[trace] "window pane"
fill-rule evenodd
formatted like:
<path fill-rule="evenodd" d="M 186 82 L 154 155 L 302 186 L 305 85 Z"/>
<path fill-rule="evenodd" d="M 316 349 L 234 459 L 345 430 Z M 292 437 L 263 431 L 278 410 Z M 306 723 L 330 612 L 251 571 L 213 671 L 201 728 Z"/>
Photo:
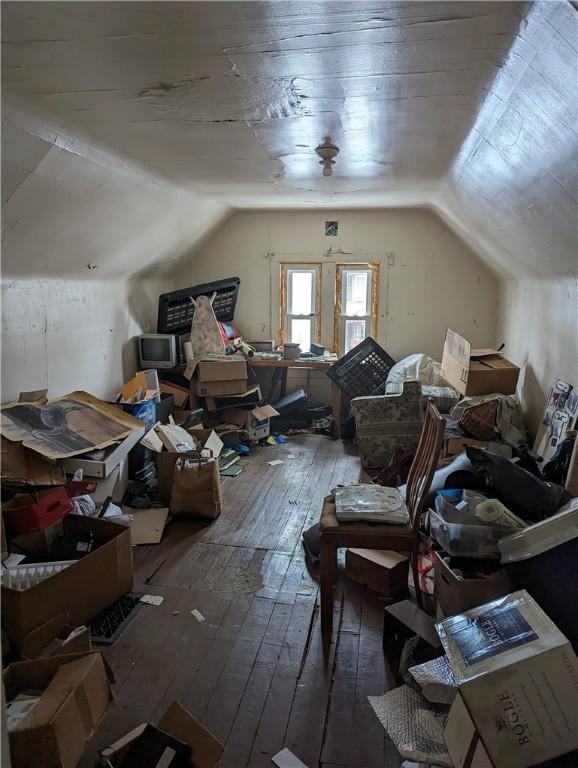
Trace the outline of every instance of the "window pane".
<path fill-rule="evenodd" d="M 290 337 L 289 341 L 295 343 L 299 344 L 302 352 L 309 352 L 311 343 L 311 333 L 312 321 L 308 319 L 291 319 L 290 324 Z"/>
<path fill-rule="evenodd" d="M 366 320 L 345 320 L 345 338 L 344 353 L 348 352 L 366 338 Z"/>
<path fill-rule="evenodd" d="M 289 293 L 291 306 L 289 306 L 288 314 L 293 315 L 308 315 L 313 313 L 312 302 L 313 274 L 311 271 L 305 271 L 299 272 L 295 271 L 289 273 L 290 286 Z"/>
<path fill-rule="evenodd" d="M 368 289 L 369 273 L 366 271 L 357 270 L 355 271 L 345 271 L 345 280 L 344 314 L 348 316 L 365 316 L 371 313 L 367 305 L 368 299 Z"/>

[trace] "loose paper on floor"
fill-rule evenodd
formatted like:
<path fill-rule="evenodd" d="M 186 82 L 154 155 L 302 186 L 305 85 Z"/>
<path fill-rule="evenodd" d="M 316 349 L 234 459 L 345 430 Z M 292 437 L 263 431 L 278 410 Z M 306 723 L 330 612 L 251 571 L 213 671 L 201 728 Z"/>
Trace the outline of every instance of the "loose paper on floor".
<path fill-rule="evenodd" d="M 284 748 L 284 749 L 272 757 L 272 762 L 280 768 L 308 768 L 305 764 L 294 755 L 288 748 Z"/>
<path fill-rule="evenodd" d="M 285 463 L 281 460 L 273 460 L 266 462 L 271 466 L 275 466 Z"/>
<path fill-rule="evenodd" d="M 146 594 L 141 597 L 140 601 L 144 603 L 153 605 L 160 606 L 164 600 L 164 596 Z"/>

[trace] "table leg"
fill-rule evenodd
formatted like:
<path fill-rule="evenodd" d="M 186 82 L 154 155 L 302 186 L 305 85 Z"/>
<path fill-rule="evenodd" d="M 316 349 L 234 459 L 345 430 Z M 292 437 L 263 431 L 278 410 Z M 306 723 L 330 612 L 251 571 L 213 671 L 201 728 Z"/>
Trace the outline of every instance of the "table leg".
<path fill-rule="evenodd" d="M 289 368 L 285 367 L 280 369 L 281 375 L 281 393 L 280 397 L 281 399 L 286 396 L 287 388 L 288 369 Z"/>
<path fill-rule="evenodd" d="M 333 619 L 333 591 L 337 574 L 337 549 L 334 544 L 321 534 L 320 573 L 320 600 L 321 622 L 321 630 L 324 641 L 329 642 L 331 641 Z"/>
<path fill-rule="evenodd" d="M 334 420 L 333 433 L 334 439 L 341 439 L 341 424 L 342 402 L 342 397 L 341 390 L 336 383 L 332 381 L 331 383 L 332 391 L 332 407 Z"/>

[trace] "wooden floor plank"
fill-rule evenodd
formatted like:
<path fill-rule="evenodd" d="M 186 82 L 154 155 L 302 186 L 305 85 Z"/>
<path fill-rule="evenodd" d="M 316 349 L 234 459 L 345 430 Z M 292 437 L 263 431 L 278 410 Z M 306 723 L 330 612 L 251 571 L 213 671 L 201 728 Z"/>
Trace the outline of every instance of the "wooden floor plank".
<path fill-rule="evenodd" d="M 270 768 L 272 756 L 286 746 L 311 768 L 357 768 L 398 767 L 400 760 L 367 702 L 367 696 L 385 691 L 385 677 L 381 646 L 382 603 L 371 591 L 344 580 L 342 566 L 334 596 L 334 634 L 328 656 L 321 641 L 316 573 L 308 569 L 301 541 L 302 531 L 318 521 L 323 498 L 335 485 L 359 481 L 359 459 L 347 444 L 319 436 L 302 435 L 276 447 L 253 449 L 247 469 L 236 478 L 227 478 L 223 485 L 224 508 L 221 517 L 212 523 L 177 519 L 168 525 L 160 545 L 134 548 L 135 589 L 165 597 L 161 606 L 143 606 L 115 644 L 103 651 L 116 675 L 115 698 L 79 766 L 91 768 L 99 749 L 146 719 L 155 722 L 173 700 L 179 702 L 226 743 L 222 768 Z M 196 608 L 206 619 L 199 623 L 190 612 Z M 285 462 L 273 468 L 266 464 L 274 457 Z"/>

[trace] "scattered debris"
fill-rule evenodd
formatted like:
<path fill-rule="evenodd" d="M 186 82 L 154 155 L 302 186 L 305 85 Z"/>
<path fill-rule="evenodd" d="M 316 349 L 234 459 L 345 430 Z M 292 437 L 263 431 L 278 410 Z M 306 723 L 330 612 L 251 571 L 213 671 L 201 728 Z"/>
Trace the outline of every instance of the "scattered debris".
<path fill-rule="evenodd" d="M 157 606 L 160 606 L 164 600 L 164 596 L 145 594 L 140 598 L 141 602 Z"/>

